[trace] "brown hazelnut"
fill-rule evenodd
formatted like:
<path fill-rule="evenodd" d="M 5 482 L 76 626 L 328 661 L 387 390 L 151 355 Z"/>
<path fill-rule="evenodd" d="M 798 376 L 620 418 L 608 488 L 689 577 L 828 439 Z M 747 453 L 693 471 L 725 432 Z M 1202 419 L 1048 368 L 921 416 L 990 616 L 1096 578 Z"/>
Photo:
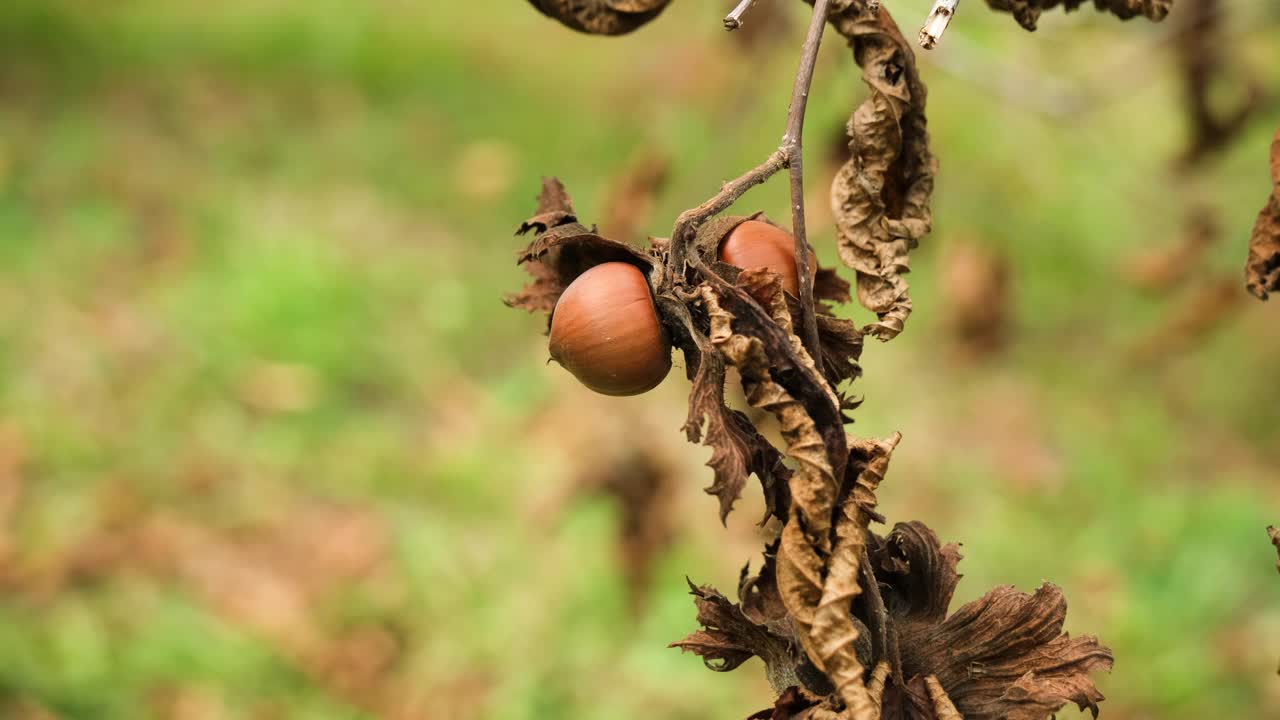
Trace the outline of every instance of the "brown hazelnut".
<path fill-rule="evenodd" d="M 722 240 L 719 250 L 719 257 L 721 261 L 745 270 L 760 267 L 764 267 L 780 275 L 784 289 L 795 296 L 799 295 L 798 269 L 795 260 L 795 238 L 786 231 L 763 221 L 749 220 L 738 225 Z M 817 267 L 816 258 L 810 249 L 809 254 L 810 276 L 815 275 Z"/>
<path fill-rule="evenodd" d="M 592 267 L 571 282 L 561 295 L 552 314 L 549 347 L 551 357 L 591 390 L 608 395 L 635 395 L 652 389 L 664 379 L 671 367 L 671 344 L 658 316 L 645 274 L 636 266 L 622 262 L 609 262 Z"/>

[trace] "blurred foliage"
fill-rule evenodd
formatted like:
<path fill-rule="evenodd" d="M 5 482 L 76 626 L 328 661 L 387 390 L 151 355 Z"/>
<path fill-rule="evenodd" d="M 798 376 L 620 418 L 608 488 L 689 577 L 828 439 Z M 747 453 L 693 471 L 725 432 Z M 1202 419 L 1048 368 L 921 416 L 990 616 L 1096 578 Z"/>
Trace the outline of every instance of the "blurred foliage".
<path fill-rule="evenodd" d="M 562 176 L 588 220 L 636 147 L 661 147 L 674 161 L 647 232 L 663 234 L 674 216 L 765 155 L 778 141 L 801 23 L 747 52 L 721 31 L 716 3 L 679 2 L 644 32 L 614 40 L 573 36 L 518 3 L 5 0 L 0 14 L 0 717 L 125 718 L 738 718 L 771 702 L 756 662 L 722 677 L 664 646 L 694 627 L 684 576 L 728 587 L 760 545 L 748 502 L 719 527 L 703 450 L 681 444 L 684 385 L 677 377 L 644 398 L 600 401 L 545 361 L 539 320 L 503 308 L 497 298 L 520 283 L 510 231 L 528 212 L 542 172 Z M 1249 225 L 1267 189 L 1266 147 L 1276 122 L 1274 107 L 1196 175 L 1172 170 L 1187 136 L 1167 28 L 1085 14 L 1045 17 L 1034 36 L 966 7 L 939 50 L 923 58 L 939 174 L 935 232 L 916 259 L 914 323 L 897 344 L 867 348 L 857 433 L 906 435 L 880 497 L 891 519 L 923 519 L 966 550 L 958 603 L 997 583 L 1059 582 L 1072 602 L 1067 629 L 1099 634 L 1119 659 L 1103 686 L 1107 718 L 1280 718 L 1280 593 L 1263 527 L 1280 519 L 1280 386 L 1274 381 L 1280 338 L 1275 306 L 1243 301 L 1190 341 L 1138 362 L 1132 352 L 1211 277 L 1239 277 Z M 575 479 L 611 457 L 649 424 L 683 472 L 675 542 L 655 559 L 649 598 L 636 615 L 613 544 L 622 514 L 606 497 L 574 494 Z M 1007 258 L 1011 322 L 1006 350 L 974 362 L 951 352 L 938 265 L 953 237 Z M 820 156 L 862 90 L 843 48 L 825 48 L 809 112 L 811 232 L 821 258 L 835 260 L 823 186 L 834 168 Z M 1193 202 L 1216 211 L 1223 230 L 1188 287 L 1146 293 L 1125 277 L 1129 261 L 1146 249 L 1174 246 Z M 1234 54 L 1277 90 L 1274 10 L 1252 0 L 1225 1 Z M 750 193 L 739 208 L 787 216 L 784 183 Z M 922 0 L 892 4 L 905 28 L 928 9 Z"/>

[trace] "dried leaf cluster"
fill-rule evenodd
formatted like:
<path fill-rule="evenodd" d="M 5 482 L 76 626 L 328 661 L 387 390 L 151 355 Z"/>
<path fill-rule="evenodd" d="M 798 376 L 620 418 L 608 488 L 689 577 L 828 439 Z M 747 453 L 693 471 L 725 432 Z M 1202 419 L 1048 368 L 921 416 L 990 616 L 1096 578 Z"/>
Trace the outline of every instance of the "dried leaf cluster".
<path fill-rule="evenodd" d="M 1010 13 L 1021 26 L 1030 31 L 1035 31 L 1041 12 L 1061 6 L 1067 12 L 1071 12 L 1086 4 L 1087 0 L 987 0 L 988 6 L 995 10 Z M 1131 19 L 1140 15 L 1152 21 L 1159 21 L 1164 19 L 1172 8 L 1173 0 L 1091 0 L 1096 10 L 1103 12 L 1108 12 L 1123 20 Z"/>
<path fill-rule="evenodd" d="M 691 585 L 701 629 L 673 645 L 701 656 L 708 667 L 723 673 L 758 656 L 779 699 L 755 719 L 1045 719 L 1069 702 L 1096 712 L 1102 697 L 1090 675 L 1111 668 L 1112 656 L 1094 637 L 1064 634 L 1065 600 L 1059 588 L 1047 583 L 1030 595 L 1002 586 L 951 613 L 960 553 L 920 522 L 899 523 L 883 535 L 870 527 L 886 521 L 877 509 L 877 494 L 900 436 L 866 440 L 845 432 L 855 405 L 845 388 L 862 373 L 859 362 L 865 335 L 888 341 L 901 333 L 912 308 L 905 276 L 909 253 L 931 229 L 930 199 L 937 167 L 927 136 L 926 94 L 913 53 L 886 9 L 862 0 L 817 0 L 811 4 L 848 43 L 869 93 L 848 120 L 849 158 L 832 183 L 831 197 L 840 258 L 855 274 L 856 297 L 878 320 L 863 329 L 834 315 L 835 306 L 851 301 L 851 286 L 829 268 L 818 268 L 811 301 L 787 293 L 779 276 L 763 268 L 739 269 L 718 260 L 719 241 L 746 219 L 773 222 L 763 215 L 721 216 L 745 192 L 797 161 L 785 147 L 677 219 L 670 239 L 656 238 L 645 249 L 610 239 L 581 223 L 561 182 L 545 178 L 536 213 L 518 231 L 534 237 L 518 258 L 533 278 L 527 287 L 506 299 L 513 306 L 550 313 L 567 284 L 595 263 L 629 261 L 647 274 L 662 323 L 683 355 L 691 387 L 685 436 L 711 447 L 712 493 L 723 521 L 754 474 L 767 502 L 762 525 L 781 528 L 765 549 L 763 566 L 754 576 L 744 567 L 735 603 L 713 587 Z M 539 9 L 575 29 L 600 34 L 616 33 L 623 15 L 635 24 L 652 18 L 666 2 L 531 0 Z M 727 368 L 735 368 L 749 405 L 778 419 L 783 445 L 776 448 L 744 414 L 725 405 Z M 1059 5 L 1074 10 L 1081 0 L 988 0 L 1032 28 L 1040 11 Z M 1095 0 L 1095 6 L 1121 16 L 1164 17 L 1170 0 Z M 815 55 L 823 23 L 812 25 L 801 67 Z M 817 333 L 804 331 L 806 321 L 815 321 Z M 797 260 L 808 250 L 797 242 Z"/>

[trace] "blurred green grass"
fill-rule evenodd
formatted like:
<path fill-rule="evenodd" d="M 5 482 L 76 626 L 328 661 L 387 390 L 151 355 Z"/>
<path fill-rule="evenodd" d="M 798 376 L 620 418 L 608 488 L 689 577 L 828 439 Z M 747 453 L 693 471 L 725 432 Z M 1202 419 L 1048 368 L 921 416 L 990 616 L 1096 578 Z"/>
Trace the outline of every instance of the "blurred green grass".
<path fill-rule="evenodd" d="M 503 308 L 498 297 L 521 284 L 510 231 L 528 212 L 541 173 L 563 177 L 585 218 L 598 212 L 610 180 L 637 150 L 656 146 L 673 156 L 672 179 L 646 230 L 663 235 L 673 216 L 761 157 L 777 142 L 799 29 L 752 55 L 735 48 L 719 29 L 719 8 L 685 1 L 645 31 L 620 39 L 579 38 L 515 3 L 220 2 L 8 0 L 0 11 L 0 715 L 18 717 L 445 717 L 449 718 L 742 717 L 771 701 L 756 664 L 719 676 L 664 646 L 694 627 L 683 576 L 728 587 L 759 546 L 750 498 L 721 530 L 704 495 L 706 450 L 681 446 L 683 386 L 676 378 L 648 397 L 600 404 L 544 362 L 540 320 Z M 1169 171 L 1185 132 L 1166 37 L 1158 27 L 1081 15 L 1047 17 L 1036 35 L 972 7 L 949 32 L 1011 84 L 1010 99 L 985 91 L 993 79 L 943 50 L 922 60 L 940 171 L 933 233 L 914 261 L 915 316 L 901 341 L 867 347 L 856 433 L 906 435 L 881 498 L 890 519 L 922 519 L 966 548 L 958 603 L 1001 583 L 1059 582 L 1071 601 L 1068 630 L 1098 634 L 1118 655 L 1103 711 L 1111 718 L 1280 718 L 1280 588 L 1262 527 L 1280 518 L 1280 390 L 1274 381 L 1280 338 L 1275 308 L 1244 300 L 1214 332 L 1175 353 L 1135 364 L 1130 353 L 1192 294 L 1144 295 L 1125 279 L 1125 264 L 1145 248 L 1173 245 L 1191 203 L 1215 207 L 1224 227 L 1199 280 L 1238 273 L 1248 229 L 1267 186 L 1265 150 L 1276 115 L 1253 122 L 1237 143 L 1192 179 Z M 634 619 L 613 547 L 619 512 L 602 498 L 564 498 L 566 488 L 604 454 L 588 451 L 603 412 L 656 451 L 678 458 L 683 477 L 677 542 L 657 559 L 650 601 Z M 957 364 L 947 355 L 940 255 L 964 237 L 1008 255 L 1014 274 L 1015 339 L 1008 352 L 978 367 Z M 826 47 L 810 107 L 809 146 L 817 154 L 863 91 L 845 50 Z M 1233 31 L 1233 48 L 1277 88 L 1272 16 Z M 1043 85 L 1103 89 L 1082 115 L 1055 121 L 1025 107 Z M 785 187 L 771 183 L 740 204 L 786 217 Z M 320 506 L 321 528 L 371 518 L 372 528 L 328 539 L 308 521 Z M 831 227 L 814 221 L 820 258 L 834 260 Z M 822 206 L 821 162 L 811 160 L 810 192 Z M 893 6 L 905 28 L 926 3 Z"/>

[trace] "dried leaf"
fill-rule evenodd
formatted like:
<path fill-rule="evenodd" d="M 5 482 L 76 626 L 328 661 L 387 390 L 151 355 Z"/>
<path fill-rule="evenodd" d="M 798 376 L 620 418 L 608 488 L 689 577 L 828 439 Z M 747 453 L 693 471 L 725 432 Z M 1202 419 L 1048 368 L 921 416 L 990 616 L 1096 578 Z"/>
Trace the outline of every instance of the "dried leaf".
<path fill-rule="evenodd" d="M 670 645 L 701 656 L 709 669 L 719 672 L 733 671 L 752 656 L 759 657 L 765 663 L 767 676 L 775 690 L 797 685 L 799 681 L 795 671 L 802 657 L 791 633 L 787 631 L 780 632 L 764 623 L 758 622 L 747 615 L 739 604 L 732 603 L 711 586 L 698 587 L 689 583 L 698 611 L 697 619 L 704 629 L 691 634 L 684 639 Z"/>
<path fill-rule="evenodd" d="M 505 298 L 506 305 L 532 311 L 551 312 L 564 288 L 586 270 L 601 263 L 619 261 L 634 264 L 649 274 L 657 264 L 653 255 L 630 245 L 605 238 L 577 222 L 569 196 L 560 181 L 554 178 L 544 178 L 537 212 L 520 226 L 516 234 L 534 233 L 534 238 L 518 257 L 518 264 L 523 264 L 533 279 L 524 289 Z"/>
<path fill-rule="evenodd" d="M 671 0 L 529 0 L 534 7 L 544 14 L 575 30 L 589 34 L 608 35 L 618 35 L 628 33 L 656 18 Z"/>
<path fill-rule="evenodd" d="M 806 698 L 797 686 L 791 686 L 783 691 L 779 696 L 773 706 L 749 716 L 746 720 L 790 720 L 814 704 L 813 700 Z"/>
<path fill-rule="evenodd" d="M 909 271 L 908 254 L 931 229 L 930 199 L 938 163 L 929 150 L 925 114 L 926 90 L 918 75 L 913 52 L 885 8 L 875 12 L 860 3 L 840 3 L 841 7 L 833 11 L 830 19 L 838 32 L 849 40 L 871 95 L 853 112 L 848 124 L 849 145 L 852 155 L 832 182 L 832 202 L 841 260 L 857 272 L 857 293 L 860 304 L 878 315 L 879 321 L 863 330 L 885 341 L 899 335 L 912 308 L 904 273 Z"/>
<path fill-rule="evenodd" d="M 762 272 L 744 271 L 738 281 L 755 291 L 755 299 L 767 301 L 775 324 L 735 323 L 739 319 L 722 305 L 721 296 L 708 285 L 700 287 L 711 321 L 711 341 L 740 372 L 750 405 L 773 413 L 780 422 L 788 453 L 800 468 L 791 478 L 791 512 L 784 529 L 777 558 L 777 578 L 780 595 L 797 626 L 800 643 L 812 663 L 827 676 L 855 718 L 872 717 L 875 712 L 863 683 L 863 668 L 857 656 L 856 642 L 860 635 L 851 615 L 851 603 L 859 591 L 857 570 L 865 524 L 858 524 L 860 514 L 852 499 L 842 504 L 833 519 L 838 487 L 827 444 L 807 408 L 774 379 L 777 357 L 791 358 L 795 366 L 816 373 L 813 364 L 790 329 L 790 319 L 777 277 L 768 286 L 760 283 Z M 765 340 L 758 335 L 738 334 L 740 330 L 767 336 L 765 328 L 787 332 L 785 346 L 774 336 L 767 353 Z M 760 308 L 754 303 L 738 303 L 734 310 L 750 310 Z M 730 291 L 723 297 L 739 299 Z M 819 383 L 823 396 L 830 393 Z"/>
<path fill-rule="evenodd" d="M 1271 194 L 1256 220 L 1252 232 L 1246 267 L 1246 286 L 1250 293 L 1265 301 L 1269 293 L 1280 291 L 1280 131 L 1278 129 L 1270 150 L 1270 168 L 1273 184 Z"/>
<path fill-rule="evenodd" d="M 942 620 L 958 579 L 955 569 L 960 556 L 953 544 L 942 549 L 932 531 L 918 523 L 898 524 L 886 539 L 874 543 L 872 553 L 880 581 L 885 585 L 885 601 L 899 631 L 903 674 L 909 678 L 935 676 L 966 720 L 1041 720 L 1071 701 L 1095 712 L 1102 697 L 1089 675 L 1096 670 L 1110 670 L 1113 661 L 1110 651 L 1089 636 L 1072 638 L 1061 631 L 1067 606 L 1059 588 L 1045 583 L 1031 596 L 1004 585 Z"/>
<path fill-rule="evenodd" d="M 1268 526 L 1267 531 L 1270 539 L 1278 554 L 1277 563 L 1277 571 L 1280 572 L 1280 529 L 1274 526 Z"/>
<path fill-rule="evenodd" d="M 1021 26 L 1030 31 L 1034 31 L 1040 15 L 1043 11 L 1060 6 L 1067 12 L 1075 11 L 1088 0 L 986 0 L 991 9 L 1010 13 Z M 1121 19 L 1125 20 L 1141 15 L 1152 21 L 1161 21 L 1172 8 L 1173 0 L 1093 0 L 1094 7 L 1101 12 L 1109 12 Z"/>
<path fill-rule="evenodd" d="M 756 429 L 745 415 L 726 406 L 724 397 L 725 375 L 724 360 L 708 338 L 695 327 L 687 306 L 673 299 L 659 297 L 659 305 L 667 316 L 676 320 L 673 338 L 684 354 L 693 385 L 689 401 L 689 413 L 683 428 L 689 441 L 696 443 L 701 440 L 714 451 L 707 465 L 714 470 L 713 484 L 704 490 L 719 499 L 720 517 L 723 524 L 745 486 L 748 475 L 755 474 L 760 481 L 766 502 L 766 513 L 761 525 L 772 516 L 785 518 L 790 501 L 788 483 L 791 472 L 783 463 L 783 456 Z"/>

